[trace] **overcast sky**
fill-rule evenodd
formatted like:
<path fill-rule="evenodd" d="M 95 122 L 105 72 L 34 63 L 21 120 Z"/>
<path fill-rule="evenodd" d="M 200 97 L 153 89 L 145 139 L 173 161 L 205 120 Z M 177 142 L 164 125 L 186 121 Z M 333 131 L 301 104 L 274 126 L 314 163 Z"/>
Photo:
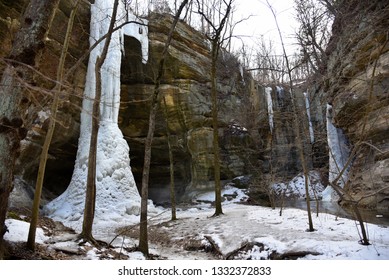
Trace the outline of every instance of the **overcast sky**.
<path fill-rule="evenodd" d="M 280 46 L 280 41 L 274 18 L 270 9 L 265 0 L 235 0 L 236 6 L 236 11 L 234 17 L 235 21 L 246 18 L 250 16 L 250 18 L 238 24 L 235 29 L 234 35 L 239 36 L 244 40 L 246 44 L 253 46 L 260 40 L 261 36 L 264 36 L 265 40 L 272 40 L 276 45 Z M 270 3 L 277 15 L 277 20 L 284 38 L 288 53 L 292 53 L 297 48 L 294 44 L 293 35 L 298 25 L 294 17 L 295 13 L 293 6 L 293 0 L 269 0 Z M 235 47 L 239 46 L 239 40 L 235 40 Z M 281 48 L 278 49 L 279 54 L 283 54 Z"/>
<path fill-rule="evenodd" d="M 240 49 L 242 39 L 248 48 L 249 49 L 255 49 L 262 35 L 266 41 L 271 40 L 278 48 L 276 53 L 282 55 L 282 50 L 280 46 L 280 41 L 274 18 L 266 0 L 234 0 L 235 11 L 232 19 L 236 22 L 248 18 L 237 25 L 236 25 L 233 35 L 240 37 L 233 40 L 233 50 L 236 51 Z M 295 18 L 295 12 L 293 6 L 294 0 L 268 0 L 276 13 L 278 22 L 287 48 L 288 54 L 294 53 L 296 49 L 293 38 L 292 38 L 297 26 Z M 139 10 L 147 11 L 148 3 L 157 2 L 162 0 L 137 1 L 133 0 L 131 4 L 139 6 Z M 167 0 L 172 9 L 173 9 L 175 0 Z M 181 1 L 177 1 L 179 6 Z"/>

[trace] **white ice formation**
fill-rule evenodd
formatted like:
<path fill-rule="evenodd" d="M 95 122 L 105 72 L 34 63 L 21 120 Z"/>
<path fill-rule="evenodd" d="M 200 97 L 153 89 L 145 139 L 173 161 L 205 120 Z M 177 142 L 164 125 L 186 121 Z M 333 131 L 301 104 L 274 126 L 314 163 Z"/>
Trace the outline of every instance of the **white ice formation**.
<path fill-rule="evenodd" d="M 273 133 L 274 126 L 273 117 L 274 113 L 273 112 L 273 105 L 271 93 L 272 92 L 272 88 L 270 87 L 266 87 L 265 90 L 267 106 L 269 122 L 269 125 L 271 133 Z"/>
<path fill-rule="evenodd" d="M 326 113 L 327 117 L 327 138 L 329 150 L 329 181 L 331 182 L 338 177 L 341 171 L 345 168 L 345 169 L 341 177 L 337 183 L 338 186 L 343 187 L 348 178 L 348 167 L 344 168 L 347 163 L 350 151 L 347 139 L 345 135 L 342 130 L 334 126 L 333 122 L 332 105 L 327 104 L 327 109 Z M 328 201 L 336 201 L 338 197 L 332 188 L 329 185 L 323 193 L 323 200 Z"/>
<path fill-rule="evenodd" d="M 305 102 L 306 111 L 308 120 L 309 127 L 310 141 L 312 145 L 314 142 L 315 137 L 314 136 L 314 132 L 312 123 L 311 118 L 310 109 L 310 105 L 309 96 L 307 92 L 304 92 Z"/>
<path fill-rule="evenodd" d="M 116 26 L 129 21 L 141 22 L 144 24 L 130 23 L 113 33 L 106 59 L 101 69 L 102 87 L 102 97 L 100 105 L 100 125 L 98 135 L 97 160 L 96 200 L 95 223 L 103 222 L 125 222 L 126 217 L 139 214 L 140 198 L 130 166 L 129 148 L 118 126 L 118 116 L 120 101 L 120 79 L 121 59 L 124 41 L 124 35 L 131 36 L 141 42 L 143 63 L 147 62 L 148 56 L 148 33 L 147 22 L 136 18 L 124 9 L 123 2 L 119 0 L 119 5 Z M 81 118 L 81 125 L 77 156 L 73 174 L 70 184 L 65 192 L 46 206 L 45 211 L 53 218 L 77 230 L 81 229 L 84 209 L 89 147 L 91 131 L 91 115 L 96 84 L 95 69 L 96 58 L 101 54 L 104 45 L 105 39 L 90 53 Z M 96 41 L 107 33 L 113 9 L 113 0 L 97 0 L 91 6 L 90 45 L 93 45 Z"/>

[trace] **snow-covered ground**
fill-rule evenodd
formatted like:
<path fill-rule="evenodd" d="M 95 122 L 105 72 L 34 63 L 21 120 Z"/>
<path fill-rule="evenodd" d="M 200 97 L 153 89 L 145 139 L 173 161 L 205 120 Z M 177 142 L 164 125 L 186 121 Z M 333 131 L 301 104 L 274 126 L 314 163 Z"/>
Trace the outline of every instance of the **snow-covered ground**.
<path fill-rule="evenodd" d="M 305 199 L 306 195 L 305 186 L 305 177 L 303 174 L 299 174 L 292 179 L 288 182 L 284 183 L 285 182 L 274 183 L 272 187 L 276 194 L 280 196 L 301 198 Z M 308 180 L 309 192 L 309 196 L 312 200 L 317 198 L 318 199 L 322 199 L 322 193 L 326 187 L 321 183 L 320 172 L 313 170 L 309 172 Z"/>
<path fill-rule="evenodd" d="M 246 196 L 242 190 L 229 186 L 223 191 L 228 198 L 223 203 L 224 216 L 212 217 L 214 210 L 208 200 L 213 200 L 213 193 L 205 193 L 197 197 L 199 203 L 185 207 L 179 207 L 177 213 L 178 220 L 170 222 L 170 209 L 158 208 L 159 213 L 149 220 L 150 234 L 156 236 L 150 238 L 150 252 L 162 258 L 180 260 L 223 258 L 230 256 L 234 259 L 263 259 L 274 258 L 275 254 L 279 256 L 292 255 L 301 255 L 301 259 L 331 260 L 335 259 L 352 260 L 389 260 L 389 227 L 384 225 L 366 224 L 371 246 L 364 246 L 359 244 L 360 237 L 355 221 L 325 213 L 313 216 L 314 232 L 307 232 L 308 224 L 306 211 L 292 208 L 284 209 L 281 217 L 279 209 L 247 205 L 240 203 Z M 38 235 L 39 244 L 47 244 L 48 248 L 64 248 L 76 250 L 78 245 L 70 237 L 62 236 L 45 236 L 40 228 Z M 15 242 L 20 241 L 27 241 L 28 223 L 8 219 L 9 232 L 5 234 L 5 239 Z M 118 236 L 113 243 L 117 251 L 131 259 L 144 259 L 143 255 L 138 252 L 128 252 L 124 248 L 135 247 L 138 242 L 136 238 Z M 96 238 L 111 242 L 116 234 L 116 229 L 105 224 L 94 229 Z M 188 245 L 189 241 L 204 245 L 204 248 L 216 247 L 221 255 L 216 256 L 203 250 L 190 250 L 182 244 Z M 98 250 L 92 246 L 87 246 L 82 249 L 87 252 L 82 258 L 87 259 L 100 259 L 105 250 Z M 251 247 L 237 251 L 246 244 L 251 244 Z"/>

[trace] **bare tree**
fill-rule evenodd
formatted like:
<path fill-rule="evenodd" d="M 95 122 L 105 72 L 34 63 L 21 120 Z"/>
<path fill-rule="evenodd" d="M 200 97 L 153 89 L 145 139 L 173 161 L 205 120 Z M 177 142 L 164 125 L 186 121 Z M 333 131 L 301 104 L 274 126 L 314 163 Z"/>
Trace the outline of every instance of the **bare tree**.
<path fill-rule="evenodd" d="M 171 141 L 170 139 L 171 137 L 169 126 L 169 121 L 167 109 L 167 105 L 165 95 L 163 98 L 164 109 L 163 109 L 166 122 L 166 130 L 167 136 L 168 148 L 170 167 L 170 190 L 171 210 L 171 220 L 177 220 L 176 211 L 176 199 L 175 190 L 174 169 L 174 160 Z"/>
<path fill-rule="evenodd" d="M 91 135 L 88 162 L 87 182 L 86 191 L 84 217 L 82 229 L 80 236 L 87 241 L 95 242 L 92 233 L 92 229 L 95 211 L 96 191 L 96 169 L 97 147 L 98 134 L 100 118 L 100 101 L 102 93 L 101 68 L 106 58 L 114 27 L 118 10 L 119 0 L 114 1 L 112 15 L 105 42 L 101 55 L 97 57 L 95 67 L 96 86 L 95 93 L 95 98 L 93 103 Z"/>
<path fill-rule="evenodd" d="M 3 235 L 6 233 L 5 222 L 9 195 L 13 186 L 13 175 L 15 163 L 20 147 L 20 140 L 24 139 L 27 131 L 26 129 L 25 110 L 32 103 L 24 93 L 21 79 L 27 83 L 32 83 L 32 74 L 22 64 L 32 66 L 36 65 L 40 53 L 44 46 L 45 40 L 51 24 L 54 14 L 60 0 L 32 0 L 27 7 L 21 21 L 22 25 L 15 37 L 9 58 L 15 61 L 15 63 L 6 67 L 1 80 L 0 95 L 1 99 L 0 118 L 0 225 L 0 258 L 3 258 Z"/>
<path fill-rule="evenodd" d="M 222 208 L 221 193 L 220 170 L 220 153 L 219 146 L 218 123 L 217 85 L 216 77 L 217 63 L 220 50 L 224 41 L 228 39 L 225 35 L 229 17 L 233 8 L 233 0 L 214 0 L 208 8 L 208 12 L 212 9 L 213 13 L 209 15 L 204 9 L 203 3 L 197 0 L 198 12 L 204 20 L 209 28 L 209 32 L 206 33 L 207 38 L 211 43 L 211 71 L 210 69 L 211 82 L 212 118 L 213 130 L 213 142 L 214 164 L 215 198 L 215 210 L 214 217 L 223 214 Z"/>
<path fill-rule="evenodd" d="M 71 12 L 68 24 L 64 42 L 57 69 L 56 84 L 52 91 L 53 95 L 53 102 L 51 108 L 51 114 L 47 132 L 42 149 L 35 188 L 34 198 L 29 231 L 27 243 L 27 247 L 33 251 L 35 248 L 35 241 L 36 231 L 39 214 L 40 199 L 43 187 L 43 184 L 48 153 L 56 124 L 56 118 L 59 102 L 60 93 L 62 88 L 65 61 L 69 44 L 76 12 L 81 0 L 77 0 Z"/>
<path fill-rule="evenodd" d="M 340 1 L 338 0 L 317 0 L 323 5 L 324 5 L 331 14 L 332 16 L 336 16 L 338 13 L 338 5 Z"/>
<path fill-rule="evenodd" d="M 164 70 L 165 60 L 167 56 L 168 49 L 171 43 L 174 31 L 183 10 L 190 0 L 183 0 L 180 6 L 176 13 L 168 34 L 158 67 L 158 71 L 155 83 L 153 94 L 151 98 L 151 108 L 149 118 L 149 126 L 147 136 L 145 142 L 145 146 L 144 163 L 142 175 L 141 198 L 141 209 L 140 226 L 139 245 L 139 249 L 145 256 L 149 256 L 147 223 L 147 216 L 149 176 L 150 171 L 151 153 L 151 149 L 155 128 L 155 121 L 157 112 L 159 105 L 159 101 L 160 85 Z"/>
<path fill-rule="evenodd" d="M 326 62 L 326 54 L 325 50 L 331 34 L 330 26 L 333 19 L 331 14 L 326 7 L 321 4 L 319 0 L 295 0 L 296 18 L 300 25 L 298 30 L 296 33 L 296 38 L 301 50 L 302 60 L 307 62 L 314 72 L 319 72 L 319 68 Z"/>
<path fill-rule="evenodd" d="M 264 83 L 268 83 L 268 84 L 276 82 L 276 83 L 283 84 L 284 82 L 284 77 L 286 73 L 285 66 L 285 59 L 284 55 L 278 55 L 275 50 L 273 41 L 266 41 L 262 36 L 261 39 L 258 43 L 258 48 L 256 52 L 255 63 L 255 67 L 248 70 L 252 71 L 256 71 L 256 79 Z"/>
<path fill-rule="evenodd" d="M 280 28 L 278 23 L 277 16 L 274 10 L 270 4 L 268 0 L 266 0 L 268 6 L 271 11 L 275 21 L 279 35 L 284 56 L 286 65 L 287 73 L 289 80 L 290 91 L 291 99 L 293 114 L 293 119 L 294 127 L 296 138 L 296 143 L 299 154 L 300 159 L 302 166 L 305 182 L 305 191 L 307 207 L 308 221 L 309 226 L 308 231 L 312 232 L 314 230 L 312 218 L 310 205 L 309 186 L 309 172 L 305 154 L 304 151 L 304 147 L 303 142 L 301 136 L 299 120 L 299 112 L 296 104 L 296 100 L 294 90 L 292 74 L 292 70 L 286 51 L 285 46 Z"/>

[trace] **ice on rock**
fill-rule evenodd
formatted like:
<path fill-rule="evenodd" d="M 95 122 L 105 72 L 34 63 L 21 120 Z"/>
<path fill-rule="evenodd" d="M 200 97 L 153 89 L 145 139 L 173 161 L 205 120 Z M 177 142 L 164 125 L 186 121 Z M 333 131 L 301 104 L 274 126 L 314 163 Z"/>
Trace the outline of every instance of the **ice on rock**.
<path fill-rule="evenodd" d="M 140 197 L 133 176 L 130 165 L 129 148 L 117 124 L 120 101 L 120 72 L 124 35 L 131 36 L 140 41 L 142 48 L 142 61 L 147 63 L 148 55 L 148 33 L 147 22 L 139 19 L 125 10 L 122 1 L 119 2 L 116 26 L 129 21 L 141 22 L 143 24 L 130 23 L 113 33 L 106 59 L 101 69 L 102 83 L 102 96 L 100 106 L 100 125 L 98 135 L 97 160 L 96 201 L 95 223 L 111 221 L 125 222 L 126 216 L 138 213 L 140 202 Z M 82 226 L 87 175 L 87 168 L 92 119 L 91 115 L 95 91 L 96 78 L 95 73 L 95 64 L 97 57 L 101 54 L 104 44 L 103 40 L 90 54 L 84 95 L 78 151 L 72 178 L 67 190 L 57 198 L 49 203 L 45 208 L 46 213 L 54 219 L 60 220 L 65 224 L 79 231 Z M 90 45 L 94 44 L 97 40 L 106 34 L 108 30 L 114 1 L 108 0 L 96 0 L 91 7 Z"/>
<path fill-rule="evenodd" d="M 332 182 L 336 178 L 345 167 L 350 153 L 349 148 L 348 142 L 346 137 L 342 130 L 334 126 L 333 121 L 332 109 L 332 105 L 327 104 L 327 133 L 329 152 L 329 181 Z M 323 193 L 323 200 L 328 201 L 334 201 L 338 199 L 337 194 L 333 191 L 332 187 L 328 186 Z M 348 171 L 346 166 L 346 169 L 337 183 L 341 187 L 343 187 L 348 177 Z"/>
<path fill-rule="evenodd" d="M 273 119 L 273 105 L 271 93 L 272 92 L 272 88 L 270 87 L 266 87 L 265 90 L 267 105 L 268 113 L 269 123 L 271 134 L 273 131 L 274 126 Z"/>
<path fill-rule="evenodd" d="M 308 120 L 309 128 L 310 140 L 311 144 L 313 144 L 315 139 L 314 134 L 313 126 L 312 124 L 310 110 L 310 105 L 309 96 L 307 92 L 304 92 L 305 102 L 306 111 Z"/>

